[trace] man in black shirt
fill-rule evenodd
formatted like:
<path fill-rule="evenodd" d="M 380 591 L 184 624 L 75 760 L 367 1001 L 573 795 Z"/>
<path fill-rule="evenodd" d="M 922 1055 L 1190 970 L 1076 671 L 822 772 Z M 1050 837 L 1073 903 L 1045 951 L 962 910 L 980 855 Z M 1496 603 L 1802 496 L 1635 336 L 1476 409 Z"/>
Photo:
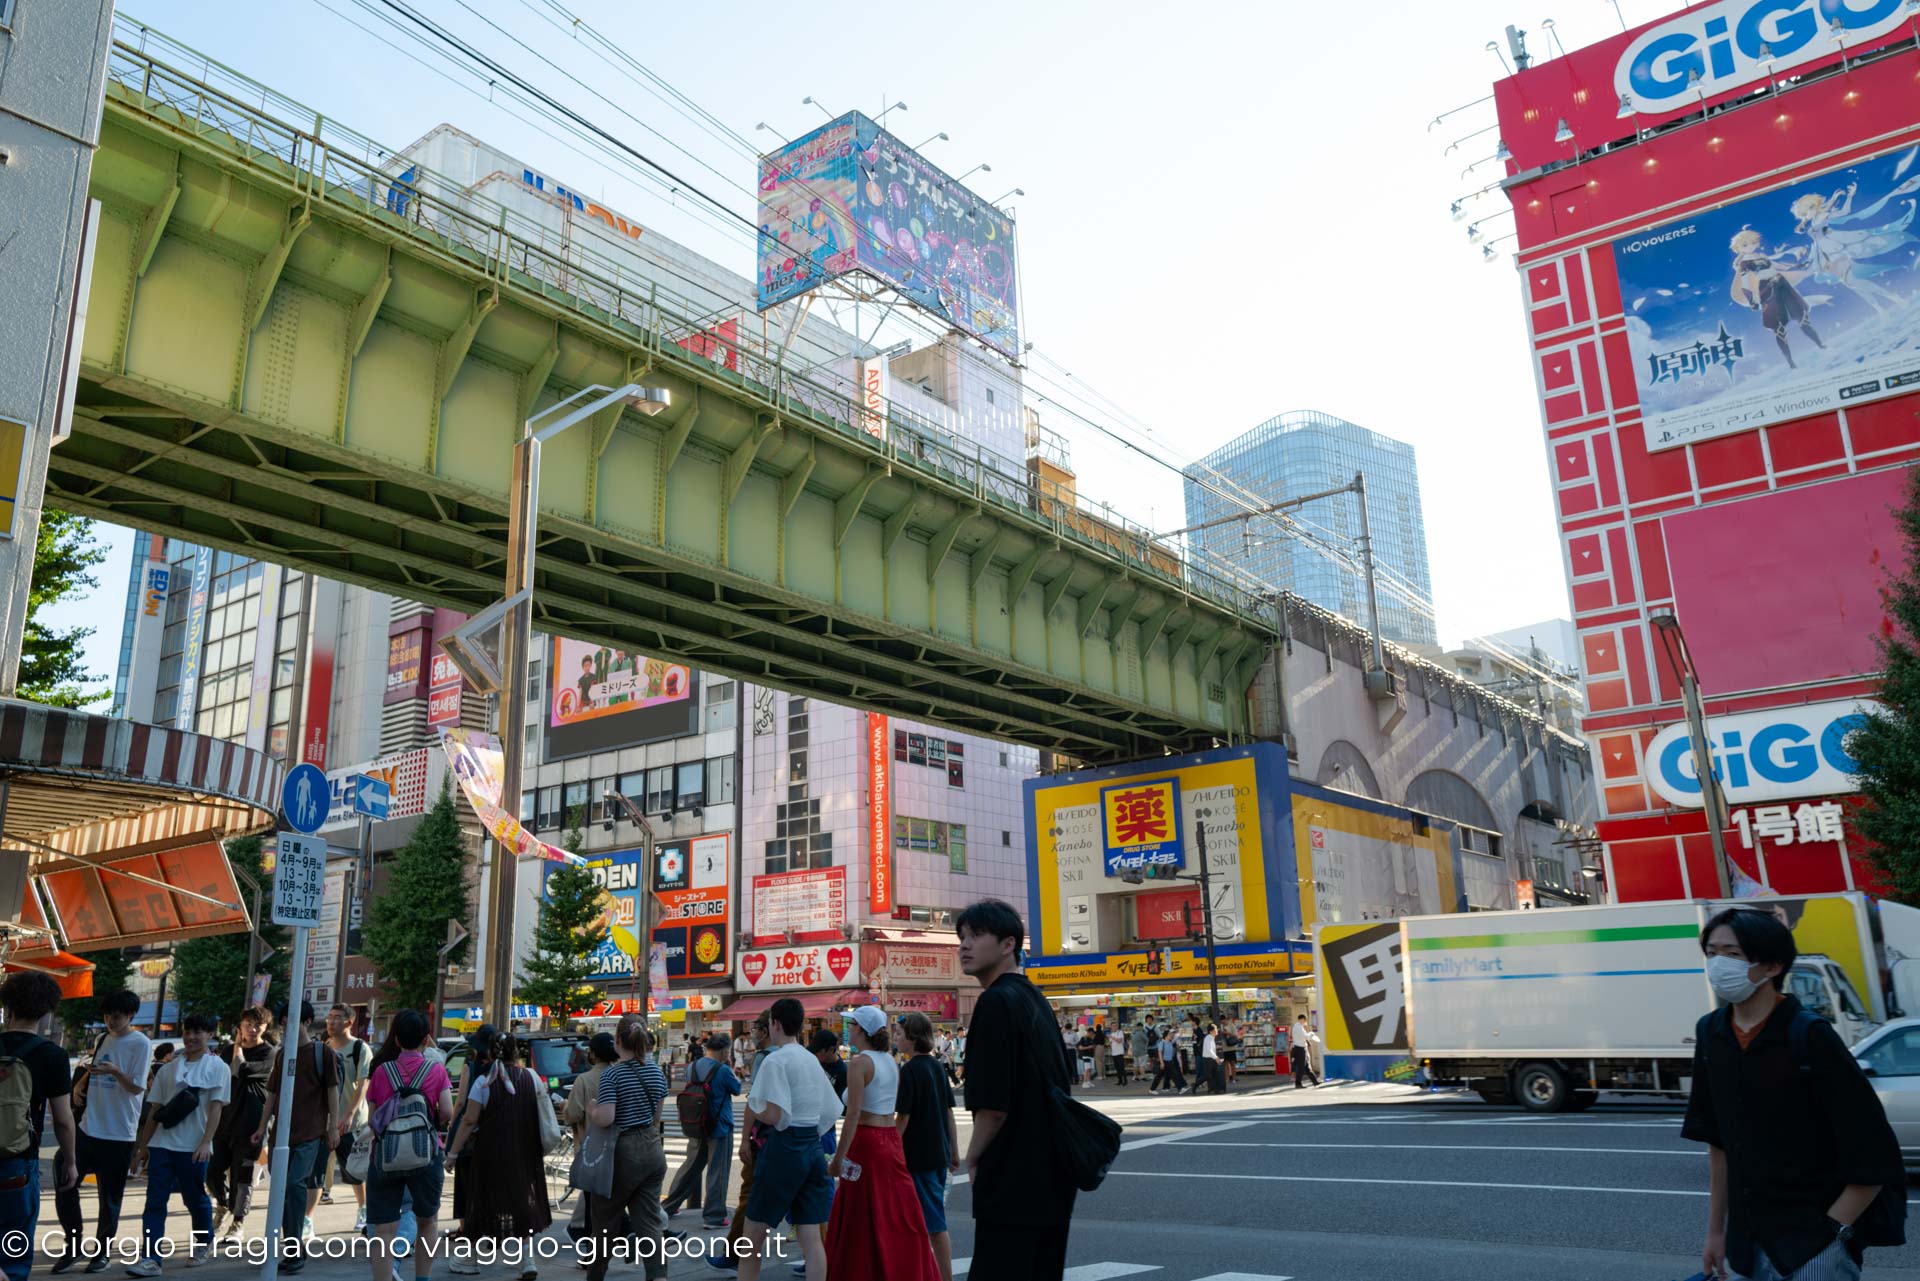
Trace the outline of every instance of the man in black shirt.
<path fill-rule="evenodd" d="M 1901 1151 L 1872 1086 L 1830 1024 L 1809 1014 L 1781 988 L 1798 952 L 1790 929 L 1773 915 L 1736 907 L 1713 916 L 1700 936 L 1710 987 L 1728 1005 L 1703 1019 L 1696 1040 L 1696 1062 L 1682 1136 L 1710 1144 L 1710 1216 L 1701 1261 L 1708 1277 L 1725 1277 L 1728 1268 L 1753 1281 L 1800 1277 L 1847 1281 L 1858 1276 L 1865 1246 L 1901 1242 L 1906 1183 Z M 1873 1214 L 1882 1186 L 1899 1188 L 1898 1216 Z"/>
<path fill-rule="evenodd" d="M 961 969 L 983 984 L 970 1027 L 965 1102 L 974 1120 L 966 1162 L 972 1177 L 972 1204 L 976 1230 L 970 1275 L 1002 1281 L 1057 1281 L 1063 1275 L 1076 1188 L 1054 1170 L 1049 1089 L 1071 1090 L 1071 1070 L 1064 1044 L 1046 1000 L 1017 969 L 1022 957 L 1024 926 L 1017 911 L 1004 901 L 988 899 L 969 906 L 956 919 Z"/>
<path fill-rule="evenodd" d="M 901 1135 L 906 1168 L 912 1177 L 935 1258 L 943 1281 L 953 1281 L 951 1243 L 945 1206 L 949 1175 L 961 1169 L 954 1114 L 955 1101 L 945 1067 L 934 1053 L 935 1041 L 930 1018 L 917 1010 L 904 1016 L 903 1027 L 913 1055 L 900 1071 L 896 1103 L 896 1128 Z"/>
<path fill-rule="evenodd" d="M 62 997 L 57 983 L 45 974 L 27 971 L 10 975 L 0 987 L 0 1004 L 5 1010 L 5 1028 L 0 1033 L 0 1056 L 23 1063 L 31 1078 L 31 1096 L 24 1134 L 3 1136 L 7 1147 L 0 1151 L 0 1239 L 9 1243 L 0 1250 L 0 1270 L 9 1281 L 26 1281 L 33 1263 L 33 1245 L 40 1205 L 40 1159 L 45 1113 L 51 1109 L 58 1142 L 55 1170 L 57 1188 L 66 1189 L 77 1185 L 76 1136 L 70 1101 L 71 1082 L 67 1054 L 39 1034 Z M 0 1095 L 10 1090 L 4 1076 L 13 1070 L 10 1065 L 0 1076 Z"/>

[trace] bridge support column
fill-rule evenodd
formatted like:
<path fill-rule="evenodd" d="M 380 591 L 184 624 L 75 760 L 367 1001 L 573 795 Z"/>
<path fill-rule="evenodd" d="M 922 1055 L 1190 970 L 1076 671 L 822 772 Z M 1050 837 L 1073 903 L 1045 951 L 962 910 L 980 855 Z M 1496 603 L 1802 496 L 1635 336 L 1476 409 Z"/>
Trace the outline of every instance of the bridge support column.
<path fill-rule="evenodd" d="M 1246 692 L 1248 724 L 1251 736 L 1256 741 L 1274 741 L 1287 742 L 1291 752 L 1291 723 L 1287 706 L 1284 676 L 1285 647 L 1279 643 L 1268 647 L 1255 668 L 1253 679 Z"/>
<path fill-rule="evenodd" d="M 0 94 L 0 148 L 8 177 L 0 186 L 0 226 L 20 229 L 8 247 L 6 298 L 0 302 L 0 586 L 0 697 L 15 693 L 50 448 L 69 425 L 80 338 L 75 309 L 89 264 L 86 249 L 96 225 L 88 197 L 93 148 L 98 142 L 113 5 L 110 0 L 63 0 L 59 3 L 29 3 L 12 39 L 11 60 L 31 59 L 40 69 L 36 75 L 10 77 L 8 93 Z"/>

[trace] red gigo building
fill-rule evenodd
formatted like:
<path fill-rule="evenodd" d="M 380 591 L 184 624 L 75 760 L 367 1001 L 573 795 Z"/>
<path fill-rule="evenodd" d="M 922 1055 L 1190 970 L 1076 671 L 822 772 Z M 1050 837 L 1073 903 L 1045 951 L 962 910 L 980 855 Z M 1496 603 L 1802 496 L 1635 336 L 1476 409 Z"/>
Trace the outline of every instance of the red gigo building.
<path fill-rule="evenodd" d="M 1782 893 L 1871 887 L 1853 838 L 1847 728 L 1876 687 L 1883 584 L 1905 561 L 1893 517 L 1920 451 L 1920 28 L 1906 0 L 1718 0 L 1525 69 L 1493 86 L 1519 247 L 1517 259 L 1588 702 L 1584 728 L 1597 756 L 1607 881 L 1621 901 L 1713 895 L 1717 882 L 1681 694 L 1681 653 L 1689 653 L 1703 695 L 1714 762 L 1732 813 L 1724 843 L 1740 872 Z"/>

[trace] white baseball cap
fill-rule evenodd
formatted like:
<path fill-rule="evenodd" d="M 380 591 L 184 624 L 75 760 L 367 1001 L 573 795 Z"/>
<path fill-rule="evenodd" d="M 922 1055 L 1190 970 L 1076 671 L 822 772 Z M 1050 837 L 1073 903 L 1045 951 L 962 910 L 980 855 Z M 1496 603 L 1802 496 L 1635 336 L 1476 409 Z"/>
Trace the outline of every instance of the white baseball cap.
<path fill-rule="evenodd" d="M 870 1037 L 880 1032 L 886 1027 L 887 1017 L 884 1011 L 876 1005 L 869 1004 L 857 1007 L 852 1012 L 853 1021 Z"/>

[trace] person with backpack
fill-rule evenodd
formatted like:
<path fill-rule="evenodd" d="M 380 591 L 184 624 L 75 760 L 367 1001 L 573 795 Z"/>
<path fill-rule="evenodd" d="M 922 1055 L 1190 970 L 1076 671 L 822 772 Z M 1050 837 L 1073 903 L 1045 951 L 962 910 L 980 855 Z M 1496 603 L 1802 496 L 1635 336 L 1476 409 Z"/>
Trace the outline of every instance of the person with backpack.
<path fill-rule="evenodd" d="M 438 1133 L 453 1119 L 452 1085 L 444 1067 L 421 1052 L 429 1030 L 426 1018 L 415 1010 L 403 1010 L 392 1020 L 386 1042 L 370 1061 L 366 1093 L 372 1142 L 365 1181 L 368 1230 L 380 1244 L 371 1252 L 373 1281 L 388 1281 L 395 1272 L 396 1229 L 410 1203 L 416 1217 L 411 1251 L 416 1279 L 429 1275 L 436 1238 L 436 1217 L 445 1180 Z"/>
<path fill-rule="evenodd" d="M 146 1170 L 148 1182 L 143 1218 L 142 1258 L 126 1270 L 133 1277 L 154 1277 L 162 1272 L 160 1242 L 165 1238 L 168 1203 L 176 1189 L 188 1212 L 192 1233 L 188 1266 L 199 1266 L 210 1257 L 213 1213 L 206 1187 L 206 1168 L 221 1115 L 231 1098 L 231 1075 L 224 1063 L 207 1051 L 215 1021 L 199 1013 L 187 1015 L 182 1024 L 182 1051 L 170 1058 L 153 1079 L 148 1092 L 153 1104 L 145 1115 L 134 1152 L 132 1173 Z"/>
<path fill-rule="evenodd" d="M 239 1238 L 248 1215 L 255 1186 L 255 1173 L 267 1156 L 253 1137 L 262 1122 L 274 1050 L 263 1038 L 272 1018 L 262 1006 L 251 1006 L 242 1012 L 236 1025 L 234 1040 L 218 1054 L 231 1073 L 231 1101 L 223 1111 L 214 1137 L 208 1175 L 208 1189 L 216 1207 L 213 1230 L 217 1239 Z"/>
<path fill-rule="evenodd" d="M 1798 953 L 1791 930 L 1775 916 L 1749 908 L 1730 908 L 1713 915 L 1699 936 L 1709 985 L 1724 1005 L 1699 1021 L 1690 1096 L 1681 1135 L 1709 1146 L 1710 1196 L 1702 1266 L 1708 1277 L 1740 1276 L 1755 1281 L 1855 1281 L 1866 1247 L 1904 1244 L 1907 1185 L 1901 1150 L 1871 1083 L 1829 1022 L 1812 1014 L 1782 989 Z"/>
<path fill-rule="evenodd" d="M 321 1161 L 338 1126 L 339 1068 L 334 1055 L 323 1042 L 308 1035 L 315 1017 L 311 1003 L 303 1000 L 297 1022 L 288 1027 L 288 1037 L 272 1061 L 261 1121 L 250 1139 L 257 1146 L 266 1144 L 269 1127 L 278 1123 L 278 1097 L 286 1081 L 285 1057 L 292 1054 L 292 1100 L 285 1143 L 288 1153 L 279 1248 L 281 1274 L 297 1273 L 304 1268 L 303 1246 L 308 1222 L 308 1191 L 317 1188 Z M 287 1023 L 288 1009 L 280 1010 L 282 1024 Z"/>
<path fill-rule="evenodd" d="M 363 1232 L 366 1225 L 364 1185 L 344 1176 L 344 1166 L 353 1145 L 355 1132 L 367 1124 L 368 1106 L 366 1100 L 372 1051 L 368 1043 L 352 1034 L 353 1010 L 343 1003 L 335 1003 L 328 1012 L 324 1042 L 336 1057 L 339 1095 L 337 1133 L 330 1133 L 326 1150 L 321 1154 L 317 1186 L 309 1193 L 307 1211 L 310 1218 L 318 1202 L 329 1204 L 336 1171 L 353 1189 L 357 1210 L 354 1232 Z"/>
<path fill-rule="evenodd" d="M 77 1160 L 81 1177 L 95 1175 L 99 1216 L 89 1272 L 105 1271 L 109 1246 L 116 1234 L 146 1089 L 151 1040 L 131 1025 L 140 1003 L 133 992 L 120 989 L 101 997 L 100 1007 L 107 1029 L 86 1070 L 84 1111 L 79 1108 Z M 55 1207 L 66 1236 L 66 1253 L 51 1270 L 58 1275 L 80 1264 L 85 1223 L 77 1185 L 55 1191 Z"/>
<path fill-rule="evenodd" d="M 1130 1057 L 1136 1079 L 1149 1079 L 1151 1089 L 1151 1078 L 1158 1075 L 1153 1060 L 1150 1056 L 1150 1035 L 1147 1022 L 1142 1021 L 1134 1024 L 1129 1036 L 1129 1047 Z"/>
<path fill-rule="evenodd" d="M 72 1086 L 67 1054 L 40 1034 L 62 998 L 56 981 L 34 970 L 9 975 L 0 986 L 0 1005 L 5 1008 L 5 1027 L 0 1033 L 0 1233 L 20 1232 L 25 1246 L 18 1252 L 0 1252 L 0 1271 L 10 1281 L 25 1281 L 31 1271 L 40 1205 L 41 1153 L 46 1115 L 51 1114 L 58 1145 L 55 1161 L 56 1196 L 61 1189 L 77 1189 L 79 1178 L 70 1094 Z"/>
<path fill-rule="evenodd" d="M 603 1073 L 589 1119 L 593 1125 L 616 1129 L 611 1195 L 589 1194 L 588 1229 L 598 1237 L 587 1273 L 589 1281 L 604 1281 L 615 1250 L 616 1232 L 624 1216 L 630 1220 L 632 1238 L 647 1281 L 661 1281 L 668 1273 L 664 1253 L 666 1218 L 658 1193 L 667 1169 L 661 1127 L 667 1082 L 659 1066 L 646 1057 L 653 1044 L 641 1014 L 623 1016 L 615 1036 L 620 1060 Z"/>
<path fill-rule="evenodd" d="M 663 1202 L 667 1218 L 675 1216 L 683 1205 L 703 1210 L 703 1223 L 710 1228 L 725 1227 L 729 1219 L 726 1197 L 730 1175 L 734 1127 L 732 1099 L 742 1093 L 742 1085 L 726 1062 L 731 1046 L 730 1037 L 718 1032 L 705 1044 L 706 1055 L 688 1064 L 686 1085 L 675 1100 L 681 1129 L 691 1146 Z"/>
<path fill-rule="evenodd" d="M 1074 1070 L 1045 998 L 1019 970 L 1026 932 L 1018 911 L 1005 901 L 985 899 L 964 908 L 955 921 L 961 968 L 982 986 L 974 1011 L 965 1103 L 974 1120 L 965 1162 L 972 1179 L 971 1200 L 976 1226 L 970 1275 L 1000 1281 L 1058 1281 L 1064 1274 L 1070 1223 L 1078 1188 L 1057 1175 L 1051 1119 L 1054 1093 L 1069 1094 Z"/>

